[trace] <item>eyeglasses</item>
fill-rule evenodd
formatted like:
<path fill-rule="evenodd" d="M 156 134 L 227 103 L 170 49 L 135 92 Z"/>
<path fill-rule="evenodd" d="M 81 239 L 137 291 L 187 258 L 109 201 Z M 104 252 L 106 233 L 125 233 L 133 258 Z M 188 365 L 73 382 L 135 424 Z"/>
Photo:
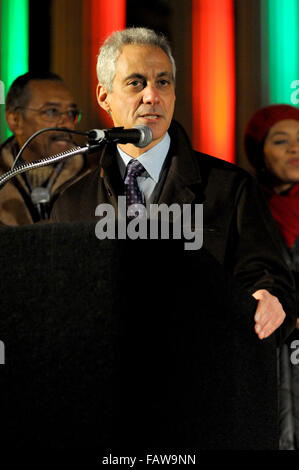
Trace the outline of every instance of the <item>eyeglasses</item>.
<path fill-rule="evenodd" d="M 18 106 L 15 110 L 20 109 L 26 109 L 32 111 L 38 112 L 40 115 L 42 120 L 46 122 L 53 123 L 58 121 L 61 117 L 61 116 L 66 115 L 66 118 L 76 124 L 77 123 L 81 120 L 82 114 L 79 110 L 75 109 L 70 109 L 66 111 L 61 112 L 60 110 L 54 107 L 50 107 L 45 109 L 35 109 L 26 107 Z"/>

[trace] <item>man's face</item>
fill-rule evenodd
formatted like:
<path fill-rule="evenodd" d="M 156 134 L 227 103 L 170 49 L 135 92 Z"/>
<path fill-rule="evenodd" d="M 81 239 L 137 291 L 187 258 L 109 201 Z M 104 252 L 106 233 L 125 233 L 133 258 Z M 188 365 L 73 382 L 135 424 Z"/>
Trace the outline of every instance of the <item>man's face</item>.
<path fill-rule="evenodd" d="M 53 121 L 48 121 L 47 114 L 56 113 L 55 109 L 61 112 L 78 109 L 69 90 L 62 82 L 49 80 L 33 80 L 28 85 L 30 96 L 30 100 L 25 109 L 17 110 L 17 118 L 15 112 L 13 124 L 10 128 L 15 135 L 20 148 L 32 134 L 41 129 L 48 127 L 66 127 L 74 130 L 75 125 L 74 121 L 66 113 L 58 117 Z M 22 155 L 25 161 L 32 161 L 67 150 L 72 146 L 71 138 L 71 134 L 60 132 L 50 131 L 41 134 L 34 138 Z M 8 118 L 8 123 L 10 124 L 12 117 Z"/>
<path fill-rule="evenodd" d="M 139 149 L 129 144 L 123 148 L 126 151 L 130 150 L 141 153 L 150 148 L 162 140 L 170 125 L 174 110 L 175 98 L 175 90 L 171 64 L 167 55 L 159 47 L 144 45 L 125 45 L 118 58 L 115 77 L 111 94 L 102 87 L 98 86 L 98 102 L 111 115 L 114 125 L 126 128 L 131 128 L 138 124 L 142 124 L 151 128 L 153 135 L 153 142 L 145 149 Z"/>

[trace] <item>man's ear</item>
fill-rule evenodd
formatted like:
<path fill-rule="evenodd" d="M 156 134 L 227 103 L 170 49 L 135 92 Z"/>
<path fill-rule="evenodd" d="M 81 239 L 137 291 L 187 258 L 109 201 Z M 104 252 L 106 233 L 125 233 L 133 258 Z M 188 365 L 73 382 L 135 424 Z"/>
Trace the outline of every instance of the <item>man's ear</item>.
<path fill-rule="evenodd" d="M 111 111 L 109 103 L 107 97 L 108 99 L 108 93 L 105 87 L 99 83 L 96 90 L 98 104 L 99 104 L 109 115 Z"/>
<path fill-rule="evenodd" d="M 22 114 L 17 111 L 13 111 L 10 110 L 6 111 L 6 119 L 8 126 L 11 131 L 16 137 L 23 134 L 23 123 L 24 125 Z"/>

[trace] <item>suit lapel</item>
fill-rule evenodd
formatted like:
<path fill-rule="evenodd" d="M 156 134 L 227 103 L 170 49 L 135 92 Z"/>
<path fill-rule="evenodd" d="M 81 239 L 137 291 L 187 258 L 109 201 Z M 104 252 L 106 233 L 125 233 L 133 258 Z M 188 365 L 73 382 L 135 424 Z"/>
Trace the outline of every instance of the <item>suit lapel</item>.
<path fill-rule="evenodd" d="M 118 203 L 118 196 L 124 194 L 123 182 L 121 178 L 119 170 L 115 153 L 116 152 L 115 147 L 111 145 L 108 145 L 104 147 L 102 154 L 100 158 L 100 182 L 98 188 L 98 204 L 104 203 L 108 203 L 113 205 L 115 211 L 117 211 Z"/>
<path fill-rule="evenodd" d="M 188 138 L 183 129 L 178 123 L 173 122 L 169 130 L 171 138 L 171 144 L 166 162 L 166 172 L 162 189 L 158 198 L 158 204 L 165 203 L 169 205 L 173 203 L 177 203 L 181 206 L 184 204 L 191 204 L 197 202 L 198 196 L 201 192 L 199 189 L 201 185 L 200 169 L 196 160 Z M 168 169 L 167 167 L 168 160 Z"/>

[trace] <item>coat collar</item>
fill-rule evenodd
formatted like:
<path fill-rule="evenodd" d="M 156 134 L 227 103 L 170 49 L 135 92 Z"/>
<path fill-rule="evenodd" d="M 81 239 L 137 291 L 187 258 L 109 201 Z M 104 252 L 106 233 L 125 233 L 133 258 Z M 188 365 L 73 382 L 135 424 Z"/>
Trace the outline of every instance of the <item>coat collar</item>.
<path fill-rule="evenodd" d="M 196 195 L 200 194 L 199 187 L 201 184 L 201 177 L 199 165 L 189 139 L 183 127 L 177 122 L 173 120 L 169 129 L 169 133 L 171 138 L 171 145 L 169 151 L 169 159 L 170 157 L 169 167 L 158 202 L 160 203 L 173 204 L 171 203 L 185 204 L 195 202 Z"/>
<path fill-rule="evenodd" d="M 201 182 L 200 169 L 189 139 L 184 129 L 177 121 L 173 120 L 169 129 L 169 133 L 171 137 L 171 147 L 170 151 L 173 156 L 171 166 L 174 173 L 186 184 L 197 184 Z"/>
<path fill-rule="evenodd" d="M 10 170 L 16 156 L 19 150 L 19 146 L 14 136 L 10 136 L 6 141 L 2 143 L 0 147 L 1 161 L 1 165 L 3 169 L 5 172 Z"/>
<path fill-rule="evenodd" d="M 177 122 L 173 120 L 169 129 L 169 133 L 171 138 L 171 145 L 165 162 L 165 166 L 160 179 L 161 189 L 157 200 L 158 204 L 165 203 L 169 205 L 173 203 L 184 204 L 196 202 L 196 196 L 202 192 L 198 190 L 201 183 L 201 177 L 199 164 L 188 137 L 182 126 Z M 123 194 L 123 184 L 120 177 L 115 154 L 115 145 L 109 144 L 104 146 L 100 159 L 100 175 L 104 180 L 107 192 L 112 192 L 112 202 L 114 206 L 117 202 L 117 195 Z"/>

